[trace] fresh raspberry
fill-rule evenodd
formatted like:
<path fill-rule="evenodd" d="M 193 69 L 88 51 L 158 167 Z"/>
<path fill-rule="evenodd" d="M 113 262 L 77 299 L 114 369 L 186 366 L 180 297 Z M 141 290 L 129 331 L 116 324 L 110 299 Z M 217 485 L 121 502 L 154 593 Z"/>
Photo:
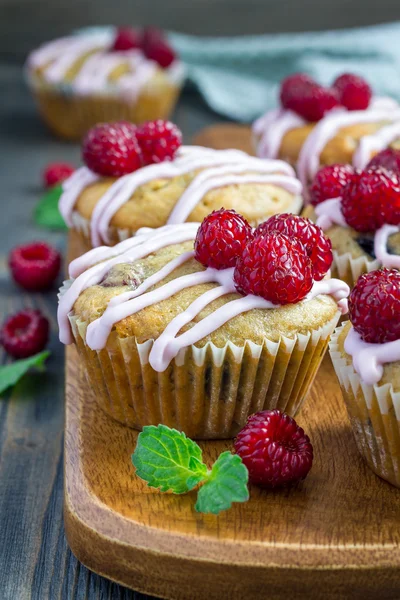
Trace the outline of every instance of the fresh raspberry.
<path fill-rule="evenodd" d="M 150 27 L 143 30 L 141 46 L 147 58 L 155 61 L 163 68 L 168 68 L 173 63 L 176 58 L 176 54 L 160 30 L 156 28 Z"/>
<path fill-rule="evenodd" d="M 121 122 L 98 124 L 89 130 L 83 142 L 82 151 L 83 160 L 89 169 L 96 173 L 106 177 L 119 177 L 135 171 L 141 167 L 141 154 L 136 135 L 136 126 L 127 122 L 121 121 Z"/>
<path fill-rule="evenodd" d="M 355 110 L 364 110 L 368 108 L 372 95 L 371 88 L 363 78 L 353 74 L 345 73 L 338 77 L 333 83 L 333 87 L 338 93 L 339 102 L 350 111 Z"/>
<path fill-rule="evenodd" d="M 296 74 L 285 79 L 282 83 L 280 97 L 283 108 L 292 110 L 308 121 L 320 121 L 326 113 L 339 104 L 336 90 L 325 88 L 319 85 L 306 75 L 302 74 Z"/>
<path fill-rule="evenodd" d="M 247 244 L 237 262 L 234 273 L 234 279 L 236 287 L 240 293 L 261 296 L 274 304 L 280 305 L 298 302 L 306 296 L 313 286 L 312 264 L 302 243 L 296 238 L 292 239 L 285 235 L 275 231 L 256 236 Z"/>
<path fill-rule="evenodd" d="M 195 244 L 195 258 L 206 267 L 211 267 L 217 269 L 223 269 L 235 266 L 246 245 L 252 236 L 252 229 L 246 219 L 233 210 L 221 209 L 213 212 L 204 219 L 197 233 Z"/>
<path fill-rule="evenodd" d="M 400 177 L 400 149 L 387 148 L 374 156 L 367 165 L 367 169 L 374 167 L 382 167 L 390 171 L 395 172 Z"/>
<path fill-rule="evenodd" d="M 173 160 L 182 142 L 182 134 L 178 127 L 171 121 L 158 120 L 146 122 L 137 129 L 137 138 L 142 155 L 142 160 L 145 165 Z"/>
<path fill-rule="evenodd" d="M 324 234 L 321 228 L 308 219 L 292 214 L 287 213 L 273 216 L 256 228 L 255 235 L 263 235 L 268 232 L 278 231 L 286 235 L 290 238 L 297 238 L 303 245 L 308 255 L 312 262 L 313 276 L 313 280 L 322 280 L 329 269 L 333 261 L 332 246 L 331 242 Z"/>
<path fill-rule="evenodd" d="M 49 333 L 49 323 L 39 310 L 34 310 L 28 309 L 9 317 L 4 323 L 0 333 L 0 343 L 9 354 L 16 358 L 26 358 L 40 352 L 47 344 Z"/>
<path fill-rule="evenodd" d="M 312 204 L 316 205 L 328 199 L 332 199 L 341 196 L 343 188 L 351 179 L 354 173 L 354 169 L 349 165 L 333 164 L 328 166 L 323 167 L 318 171 L 310 188 L 310 199 Z"/>
<path fill-rule="evenodd" d="M 283 108 L 290 109 L 296 111 L 297 100 L 304 95 L 305 91 L 310 88 L 318 85 L 311 77 L 304 73 L 296 73 L 287 77 L 281 82 L 280 95 L 280 101 Z"/>
<path fill-rule="evenodd" d="M 399 200 L 400 196 L 400 182 L 396 175 L 381 168 L 373 168 L 355 174 L 351 180 L 343 190 L 341 208 L 347 223 L 356 230 L 362 232 L 374 232 L 385 223 L 393 223 L 400 212 Z"/>
<path fill-rule="evenodd" d="M 267 488 L 273 488 L 295 483 L 305 478 L 312 467 L 313 459 L 313 448 L 309 438 L 293 418 L 277 409 L 263 411 L 250 416 L 245 427 L 240 431 L 234 443 L 235 451 L 242 459 L 249 472 L 249 481 L 256 485 Z"/>
<path fill-rule="evenodd" d="M 43 184 L 46 189 L 50 188 L 62 182 L 71 176 L 75 169 L 71 164 L 59 162 L 60 163 L 55 163 L 57 162 L 48 164 L 43 172 Z"/>
<path fill-rule="evenodd" d="M 141 41 L 139 33 L 134 29 L 130 27 L 119 27 L 116 32 L 115 38 L 113 43 L 112 50 L 117 51 L 126 51 L 134 49 L 139 49 L 141 45 Z"/>
<path fill-rule="evenodd" d="M 349 317 L 355 330 L 359 333 L 363 340 L 370 343 L 381 343 L 393 341 L 400 338 L 400 321 L 398 317 L 400 313 L 400 271 L 393 269 L 391 270 L 384 268 L 362 275 L 358 280 L 349 297 Z"/>
<path fill-rule="evenodd" d="M 22 287 L 31 291 L 38 291 L 48 289 L 58 276 L 61 264 L 61 256 L 59 252 L 51 246 L 44 242 L 35 242 L 16 247 L 11 252 L 9 258 L 9 265 L 13 279 Z"/>

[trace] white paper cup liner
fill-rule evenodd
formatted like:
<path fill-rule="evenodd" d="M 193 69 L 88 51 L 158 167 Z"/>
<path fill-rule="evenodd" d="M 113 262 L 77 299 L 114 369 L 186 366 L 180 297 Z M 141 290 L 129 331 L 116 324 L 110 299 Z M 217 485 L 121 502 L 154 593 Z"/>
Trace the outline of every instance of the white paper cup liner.
<path fill-rule="evenodd" d="M 361 275 L 380 268 L 381 264 L 378 260 L 369 259 L 365 256 L 361 256 L 357 258 L 353 258 L 349 252 L 341 255 L 335 250 L 333 250 L 333 254 L 334 260 L 331 269 L 332 277 L 338 278 L 346 282 L 351 287 L 353 287 L 358 279 Z"/>
<path fill-rule="evenodd" d="M 181 351 L 163 373 L 156 372 L 149 364 L 149 354 L 153 344 L 152 339 L 140 344 L 135 338 L 119 338 L 114 330 L 110 335 L 105 349 L 98 351 L 90 350 L 85 342 L 87 323 L 74 316 L 69 317 L 76 344 L 84 364 L 89 383 L 100 406 L 112 417 L 125 425 L 138 429 L 146 425 L 157 425 L 161 423 L 185 432 L 188 436 L 197 439 L 231 438 L 245 425 L 248 416 L 260 410 L 278 408 L 293 416 L 297 413 L 307 394 L 326 350 L 329 338 L 339 319 L 339 311 L 333 319 L 317 330 L 311 330 L 307 335 L 299 334 L 292 339 L 282 337 L 278 343 L 267 339 L 260 345 L 247 340 L 242 348 L 228 342 L 222 349 L 209 342 L 202 349 L 193 345 Z"/>
<path fill-rule="evenodd" d="M 333 332 L 329 346 L 329 350 L 333 365 L 341 387 L 358 449 L 370 467 L 377 475 L 396 486 L 400 488 L 400 392 L 394 390 L 392 384 L 378 385 L 368 385 L 363 382 L 353 368 L 351 357 L 339 350 L 338 339 L 344 327 L 348 327 L 348 323 L 344 323 Z"/>

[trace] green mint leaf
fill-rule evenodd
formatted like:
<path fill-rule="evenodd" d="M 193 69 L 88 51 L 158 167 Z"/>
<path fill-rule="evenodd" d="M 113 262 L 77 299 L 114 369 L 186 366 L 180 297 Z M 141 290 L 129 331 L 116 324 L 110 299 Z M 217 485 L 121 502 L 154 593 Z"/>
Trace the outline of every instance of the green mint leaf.
<path fill-rule="evenodd" d="M 170 490 L 177 494 L 188 492 L 207 477 L 207 468 L 202 461 L 202 453 L 200 447 L 183 433 L 163 425 L 158 426 L 146 426 L 139 435 L 136 448 L 132 456 L 132 462 L 136 469 L 136 474 L 147 482 L 150 487 L 159 488 L 162 492 Z"/>
<path fill-rule="evenodd" d="M 58 204 L 62 191 L 62 185 L 57 185 L 47 191 L 36 206 L 34 213 L 34 219 L 37 225 L 51 229 L 67 229 L 67 228 L 58 208 Z"/>
<path fill-rule="evenodd" d="M 44 362 L 51 353 L 48 351 L 44 351 L 28 358 L 17 360 L 10 364 L 2 366 L 0 366 L 0 394 L 10 387 L 16 384 L 25 373 L 32 367 L 42 371 L 44 370 Z"/>
<path fill-rule="evenodd" d="M 195 508 L 197 512 L 217 514 L 222 511 L 230 508 L 233 502 L 246 502 L 249 498 L 248 485 L 248 470 L 238 455 L 234 455 L 228 451 L 221 454 L 214 464 L 212 469 L 208 476 L 207 482 L 200 488 Z"/>

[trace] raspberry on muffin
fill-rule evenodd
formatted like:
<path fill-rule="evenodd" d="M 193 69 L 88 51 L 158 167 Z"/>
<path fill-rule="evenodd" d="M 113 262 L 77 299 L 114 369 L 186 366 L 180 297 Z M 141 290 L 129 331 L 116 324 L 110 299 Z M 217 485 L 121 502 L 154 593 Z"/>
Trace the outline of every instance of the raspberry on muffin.
<path fill-rule="evenodd" d="M 244 217 L 231 210 L 219 210 L 206 217 L 202 224 L 188 223 L 169 225 L 153 230 L 146 228 L 113 248 L 98 248 L 72 262 L 69 270 L 76 278 L 61 290 L 59 311 L 60 339 L 65 343 L 75 342 L 89 374 L 93 375 L 92 385 L 99 390 L 98 401 L 106 411 L 125 424 L 138 428 L 144 424 L 140 406 L 144 401 L 147 423 L 163 423 L 163 414 L 176 415 L 168 423 L 193 437 L 212 438 L 233 436 L 244 425 L 250 409 L 257 401 L 257 390 L 263 389 L 262 410 L 279 406 L 292 416 L 297 411 L 312 381 L 318 361 L 322 359 L 330 333 L 341 313 L 347 310 L 348 285 L 328 277 L 329 259 L 322 265 L 313 250 L 322 243 L 323 233 L 300 217 L 288 218 L 289 236 L 275 228 L 253 230 Z M 118 373 L 119 402 L 117 407 L 106 391 L 114 388 L 113 373 Z M 96 373 L 106 378 L 107 384 L 97 388 Z M 106 369 L 111 351 L 114 370 Z M 311 362 L 302 358 L 310 352 L 316 357 Z M 314 264 L 318 272 L 318 281 L 313 276 Z M 239 380 L 247 381 L 243 388 Z"/>

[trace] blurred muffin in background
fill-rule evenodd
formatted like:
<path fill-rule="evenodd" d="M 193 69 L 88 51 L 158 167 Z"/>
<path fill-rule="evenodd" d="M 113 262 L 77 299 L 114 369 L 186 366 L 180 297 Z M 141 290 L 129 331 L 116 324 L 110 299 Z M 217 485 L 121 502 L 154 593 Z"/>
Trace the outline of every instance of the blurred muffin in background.
<path fill-rule="evenodd" d="M 167 118 L 174 108 L 183 83 L 184 67 L 160 30 L 148 28 L 141 31 L 123 27 L 103 28 L 90 28 L 43 45 L 29 55 L 25 66 L 28 84 L 36 100 L 43 119 L 56 135 L 69 139 L 79 139 L 97 122 L 115 120 L 125 120 L 137 123 L 158 118 Z"/>

